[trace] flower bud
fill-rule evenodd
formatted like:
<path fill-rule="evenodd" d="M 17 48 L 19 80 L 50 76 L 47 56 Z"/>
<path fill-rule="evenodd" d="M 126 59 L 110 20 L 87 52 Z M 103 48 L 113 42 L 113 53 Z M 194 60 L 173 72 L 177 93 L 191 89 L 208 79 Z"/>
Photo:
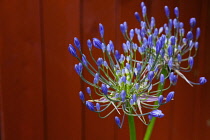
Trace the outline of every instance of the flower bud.
<path fill-rule="evenodd" d="M 89 110 L 94 111 L 95 111 L 94 106 L 92 102 L 86 101 L 86 105 Z"/>
<path fill-rule="evenodd" d="M 142 8 L 142 12 L 144 18 L 146 16 L 146 12 L 147 10 L 146 6 L 143 6 Z"/>
<path fill-rule="evenodd" d="M 163 101 L 163 95 L 160 95 L 158 98 L 158 104 L 161 105 Z"/>
<path fill-rule="evenodd" d="M 126 95 L 126 94 L 125 90 L 122 90 L 121 94 L 121 98 L 124 103 Z"/>
<path fill-rule="evenodd" d="M 130 104 L 133 105 L 134 103 L 133 99 L 130 99 Z"/>
<path fill-rule="evenodd" d="M 89 95 L 91 95 L 91 91 L 90 87 L 88 87 L 87 86 L 86 91 Z"/>
<path fill-rule="evenodd" d="M 173 99 L 174 97 L 174 93 L 176 92 L 173 91 L 169 93 L 166 98 L 166 103 L 167 103 Z"/>
<path fill-rule="evenodd" d="M 177 18 L 179 17 L 179 11 L 178 7 L 175 7 L 174 12 Z"/>
<path fill-rule="evenodd" d="M 99 31 L 102 39 L 104 36 L 104 28 L 102 24 L 100 22 L 99 27 Z"/>
<path fill-rule="evenodd" d="M 199 26 L 196 30 L 196 39 L 198 39 L 200 35 L 200 31 L 201 33 Z"/>
<path fill-rule="evenodd" d="M 154 71 L 150 71 L 148 74 L 148 79 L 151 83 L 154 77 Z"/>
<path fill-rule="evenodd" d="M 168 62 L 168 67 L 171 69 L 173 65 L 173 58 L 171 57 Z"/>
<path fill-rule="evenodd" d="M 79 94 L 80 99 L 81 99 L 84 103 L 85 99 L 84 95 L 82 91 L 80 91 Z"/>
<path fill-rule="evenodd" d="M 160 76 L 160 83 L 163 84 L 165 79 L 164 75 L 162 73 Z"/>
<path fill-rule="evenodd" d="M 126 30 L 124 24 L 120 24 L 120 29 L 123 35 L 125 34 Z"/>
<path fill-rule="evenodd" d="M 88 63 L 85 55 L 83 53 L 82 57 L 82 61 L 85 66 L 88 66 Z"/>
<path fill-rule="evenodd" d="M 136 94 L 133 94 L 133 98 L 132 96 L 134 102 L 138 101 L 137 100 Z"/>
<path fill-rule="evenodd" d="M 186 38 L 189 40 L 192 40 L 193 38 L 193 34 L 190 30 L 187 34 Z"/>
<path fill-rule="evenodd" d="M 140 22 L 141 21 L 140 16 L 138 12 L 135 12 L 134 14 L 138 22 Z"/>
<path fill-rule="evenodd" d="M 191 69 L 192 69 L 194 62 L 194 61 L 193 57 L 189 57 L 188 61 L 190 68 Z"/>
<path fill-rule="evenodd" d="M 102 58 L 98 58 L 97 63 L 96 61 L 97 66 L 101 66 L 103 63 L 103 59 Z"/>
<path fill-rule="evenodd" d="M 204 77 L 200 77 L 199 81 L 200 85 L 202 85 L 206 83 L 207 81 L 208 80 Z"/>
<path fill-rule="evenodd" d="M 115 116 L 115 121 L 119 128 L 121 128 L 121 123 L 119 117 Z"/>
<path fill-rule="evenodd" d="M 76 37 L 74 39 L 74 43 L 76 47 L 80 50 L 81 50 L 81 47 L 79 39 Z"/>
<path fill-rule="evenodd" d="M 96 103 L 96 110 L 99 111 L 100 111 L 100 106 L 101 108 L 100 103 Z"/>
<path fill-rule="evenodd" d="M 155 18 L 153 17 L 151 17 L 150 27 L 153 28 L 155 25 Z"/>
<path fill-rule="evenodd" d="M 190 24 L 191 28 L 195 27 L 196 23 L 196 19 L 195 18 L 191 18 L 190 20 Z"/>
<path fill-rule="evenodd" d="M 170 12 L 168 6 L 165 6 L 164 8 L 166 16 L 169 18 L 170 16 Z"/>
<path fill-rule="evenodd" d="M 128 46 L 124 43 L 123 42 L 122 47 L 124 51 L 124 53 L 128 53 Z"/>
<path fill-rule="evenodd" d="M 87 45 L 90 51 L 92 48 L 92 44 L 90 39 L 87 40 Z"/>
<path fill-rule="evenodd" d="M 130 31 L 130 39 L 132 40 L 134 36 L 134 30 L 132 28 Z"/>
<path fill-rule="evenodd" d="M 179 62 L 180 63 L 182 59 L 182 57 L 179 53 L 177 56 L 178 63 Z"/>
<path fill-rule="evenodd" d="M 97 72 L 94 77 L 94 84 L 97 84 L 99 81 L 99 74 Z"/>
<path fill-rule="evenodd" d="M 172 45 L 169 45 L 168 49 L 168 53 L 169 57 L 172 57 L 174 53 L 174 49 Z"/>
<path fill-rule="evenodd" d="M 160 118 L 164 117 L 164 115 L 161 110 L 154 110 L 150 112 L 151 117 L 156 117 Z"/>
<path fill-rule="evenodd" d="M 69 45 L 68 50 L 72 56 L 77 57 L 76 51 L 74 47 L 70 44 Z"/>
<path fill-rule="evenodd" d="M 93 44 L 96 48 L 101 49 L 102 49 L 102 44 L 100 40 L 96 38 L 93 38 Z"/>
<path fill-rule="evenodd" d="M 108 89 L 106 85 L 104 84 L 102 84 L 101 87 L 101 89 L 105 96 L 106 95 L 108 94 Z"/>

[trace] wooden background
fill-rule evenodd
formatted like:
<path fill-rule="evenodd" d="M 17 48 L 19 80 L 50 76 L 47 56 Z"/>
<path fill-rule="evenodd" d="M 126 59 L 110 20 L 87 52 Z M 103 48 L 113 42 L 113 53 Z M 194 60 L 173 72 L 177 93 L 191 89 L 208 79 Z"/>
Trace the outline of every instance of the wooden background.
<path fill-rule="evenodd" d="M 114 113 L 111 117 L 104 119 L 98 118 L 97 114 L 89 111 L 82 104 L 77 93 L 85 88 L 78 76 L 74 71 L 73 65 L 78 62 L 67 51 L 68 44 L 73 42 L 73 37 L 77 36 L 80 40 L 84 40 L 83 45 L 83 51 L 87 52 L 86 40 L 95 37 L 99 37 L 98 28 L 98 23 L 102 23 L 105 28 L 105 35 L 106 41 L 112 39 L 117 47 L 121 47 L 122 36 L 119 29 L 119 24 L 126 20 L 130 28 L 139 27 L 133 15 L 135 11 L 141 12 L 140 5 L 141 0 L 108 0 L 104 1 L 100 0 L 0 0 L 0 59 L 1 63 L 0 72 L 0 128 L 1 140 L 123 140 L 129 140 L 128 127 L 126 122 L 122 129 L 118 129 L 114 121 Z M 178 85 L 174 89 L 176 93 L 174 101 L 162 107 L 165 117 L 161 119 L 158 119 L 151 140 L 210 140 L 210 86 L 209 82 L 202 86 L 191 87 L 179 77 Z M 197 25 L 201 27 L 202 34 L 200 40 L 200 46 L 198 56 L 196 57 L 194 70 L 190 73 L 186 74 L 190 80 L 197 81 L 200 76 L 206 76 L 210 81 L 210 46 L 208 41 L 210 41 L 210 0 L 144 0 L 148 10 L 148 15 L 156 18 L 158 27 L 166 21 L 163 6 L 168 5 L 172 12 L 174 7 L 178 6 L 180 9 L 180 18 L 184 22 L 186 28 L 191 17 L 197 18 Z M 146 127 L 140 121 L 136 121 L 138 139 L 142 139 Z"/>

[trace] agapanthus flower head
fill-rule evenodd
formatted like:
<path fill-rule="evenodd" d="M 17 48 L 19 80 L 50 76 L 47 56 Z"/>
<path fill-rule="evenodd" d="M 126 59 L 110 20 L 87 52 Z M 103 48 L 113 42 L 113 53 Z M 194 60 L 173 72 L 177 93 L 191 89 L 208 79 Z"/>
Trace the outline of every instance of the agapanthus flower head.
<path fill-rule="evenodd" d="M 103 24 L 99 24 L 99 31 L 101 39 L 96 38 L 87 41 L 87 44 L 92 61 L 87 60 L 87 55 L 83 54 L 79 40 L 80 39 L 74 38 L 74 43 L 78 52 L 78 56 L 74 47 L 70 44 L 68 49 L 71 54 L 79 60 L 79 64 L 75 64 L 75 71 L 81 78 L 85 82 L 92 88 L 87 87 L 86 92 L 89 95 L 90 99 L 85 101 L 83 91 L 79 92 L 79 96 L 83 103 L 85 103 L 88 109 L 98 113 L 101 118 L 105 118 L 115 111 L 119 114 L 115 118 L 116 125 L 121 129 L 125 115 L 134 116 L 138 117 L 144 124 L 148 125 L 153 117 L 162 118 L 164 115 L 159 107 L 171 101 L 174 97 L 174 91 L 169 92 L 168 96 L 161 95 L 164 91 L 169 89 L 172 86 L 176 85 L 179 77 L 183 78 L 186 82 L 192 86 L 205 84 L 207 81 L 205 77 L 200 77 L 199 82 L 195 83 L 187 79 L 183 73 L 191 71 L 193 67 L 195 57 L 198 50 L 198 39 L 200 35 L 200 28 L 196 28 L 196 35 L 192 34 L 195 32 L 196 21 L 194 17 L 190 19 L 191 31 L 185 31 L 183 22 L 179 21 L 179 10 L 177 7 L 174 9 L 175 19 L 171 19 L 169 9 L 166 5 L 164 8 L 167 22 L 160 27 L 156 27 L 156 21 L 153 16 L 149 22 L 147 15 L 147 9 L 143 1 L 141 4 L 143 18 L 141 19 L 138 11 L 134 14 L 137 20 L 140 24 L 140 28 L 129 29 L 126 21 L 120 24 L 120 29 L 126 41 L 122 43 L 122 51 L 115 49 L 113 41 L 105 42 L 104 28 Z M 94 58 L 92 51 L 92 45 L 100 50 L 102 55 L 98 58 Z M 82 73 L 84 67 L 92 77 L 92 79 L 87 80 Z M 168 83 L 167 88 L 163 83 Z M 104 110 L 109 110 L 108 114 L 102 114 L 108 112 Z M 157 90 L 159 86 L 163 88 Z M 134 42 L 137 38 L 138 42 Z"/>

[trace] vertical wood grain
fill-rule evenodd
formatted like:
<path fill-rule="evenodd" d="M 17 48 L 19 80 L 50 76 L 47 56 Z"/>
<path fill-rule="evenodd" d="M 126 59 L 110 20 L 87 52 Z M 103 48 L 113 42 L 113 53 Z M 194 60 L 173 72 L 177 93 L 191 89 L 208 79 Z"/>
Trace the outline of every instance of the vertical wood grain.
<path fill-rule="evenodd" d="M 30 140 L 44 140 L 43 112 L 43 102 L 42 98 L 43 94 L 42 89 L 42 60 L 41 49 L 40 26 L 40 5 L 39 1 L 34 0 L 28 1 L 18 1 L 13 0 L 9 1 L 1 1 L 0 4 L 1 29 L 0 34 L 1 40 L 0 44 L 1 48 L 1 87 L 2 85 L 1 96 L 3 116 L 1 122 L 3 121 L 4 126 L 1 131 L 3 136 L 3 140 L 21 140 L 25 139 Z"/>
<path fill-rule="evenodd" d="M 210 104 L 209 100 L 210 98 L 209 90 L 210 84 L 209 86 L 210 72 L 210 66 L 209 57 L 210 48 L 207 46 L 209 46 L 210 34 L 209 36 L 210 28 L 209 26 L 210 22 L 209 18 L 210 16 L 210 10 L 209 12 L 210 2 L 207 0 L 202 0 L 202 2 L 200 2 L 201 6 L 200 22 L 201 32 L 200 44 L 199 59 L 198 67 L 199 69 L 199 76 L 205 76 L 208 80 L 208 82 L 204 85 L 199 87 L 197 91 L 197 97 L 198 101 L 194 104 L 196 104 L 195 113 L 195 121 L 194 128 L 195 138 L 193 139 L 203 139 L 207 140 L 210 139 L 210 112 L 209 108 Z"/>
<path fill-rule="evenodd" d="M 81 102 L 79 98 L 78 93 L 80 89 L 80 80 L 79 76 L 75 73 L 74 68 L 74 64 L 78 63 L 74 57 L 69 54 L 68 49 L 68 44 L 73 43 L 73 37 L 80 35 L 80 0 L 63 0 L 59 1 L 55 0 L 47 1 L 49 0 L 42 0 L 43 13 L 42 28 L 43 32 L 44 48 L 45 77 L 46 93 L 46 113 L 47 137 L 48 140 L 60 140 L 81 139 L 81 127 L 82 123 L 81 118 Z"/>

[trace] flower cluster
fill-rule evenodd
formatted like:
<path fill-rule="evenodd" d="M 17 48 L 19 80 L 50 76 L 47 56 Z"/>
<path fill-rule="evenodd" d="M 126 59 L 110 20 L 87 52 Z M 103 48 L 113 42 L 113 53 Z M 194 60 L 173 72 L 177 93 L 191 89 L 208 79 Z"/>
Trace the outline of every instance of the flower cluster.
<path fill-rule="evenodd" d="M 161 27 L 157 29 L 154 16 L 149 22 L 147 15 L 147 9 L 143 1 L 141 4 L 142 14 L 141 18 L 138 12 L 134 14 L 141 27 L 129 30 L 126 22 L 120 24 L 120 29 L 125 39 L 125 43 L 122 44 L 123 53 L 116 49 L 112 41 L 105 43 L 104 40 L 104 28 L 102 24 L 99 24 L 99 32 L 102 40 L 93 37 L 93 40 L 87 40 L 87 44 L 91 58 L 95 65 L 93 65 L 87 60 L 86 55 L 82 53 L 80 41 L 75 36 L 74 41 L 75 48 L 70 44 L 68 49 L 71 54 L 79 60 L 79 64 L 74 65 L 76 72 L 81 78 L 81 79 L 92 87 L 87 87 L 86 91 L 90 98 L 90 100 L 85 100 L 84 92 L 80 91 L 79 94 L 80 98 L 87 107 L 90 110 L 98 113 L 101 118 L 109 116 L 112 112 L 117 111 L 120 117 L 122 114 L 122 121 L 118 116 L 114 117 L 117 124 L 121 129 L 125 115 L 135 116 L 139 118 L 146 126 L 150 121 L 152 117 L 156 117 L 160 118 L 164 116 L 161 110 L 157 109 L 162 105 L 165 104 L 172 100 L 174 96 L 174 91 L 169 92 L 165 99 L 161 92 L 168 90 L 171 86 L 176 85 L 179 76 L 191 85 L 201 85 L 207 82 L 206 78 L 201 76 L 198 83 L 191 82 L 181 73 L 191 71 L 194 63 L 194 57 L 196 56 L 199 46 L 198 39 L 200 35 L 200 28 L 194 29 L 196 22 L 196 18 L 191 18 L 189 22 L 191 29 L 186 32 L 184 28 L 184 23 L 179 21 L 179 10 L 177 7 L 174 9 L 175 19 L 170 19 L 170 12 L 167 6 L 164 7 L 166 16 L 169 21 Z M 95 59 L 92 54 L 92 46 L 102 51 L 102 57 Z M 84 67 L 93 77 L 92 82 L 85 79 L 82 72 Z M 100 114 L 103 112 L 109 109 L 108 113 L 103 116 Z M 167 79 L 169 81 L 167 87 L 163 87 Z M 95 100 L 92 95 L 94 93 L 99 97 Z M 196 33 L 194 37 L 193 31 Z M 77 53 L 76 49 L 78 50 L 79 54 Z M 188 66 L 182 66 L 184 64 Z"/>

